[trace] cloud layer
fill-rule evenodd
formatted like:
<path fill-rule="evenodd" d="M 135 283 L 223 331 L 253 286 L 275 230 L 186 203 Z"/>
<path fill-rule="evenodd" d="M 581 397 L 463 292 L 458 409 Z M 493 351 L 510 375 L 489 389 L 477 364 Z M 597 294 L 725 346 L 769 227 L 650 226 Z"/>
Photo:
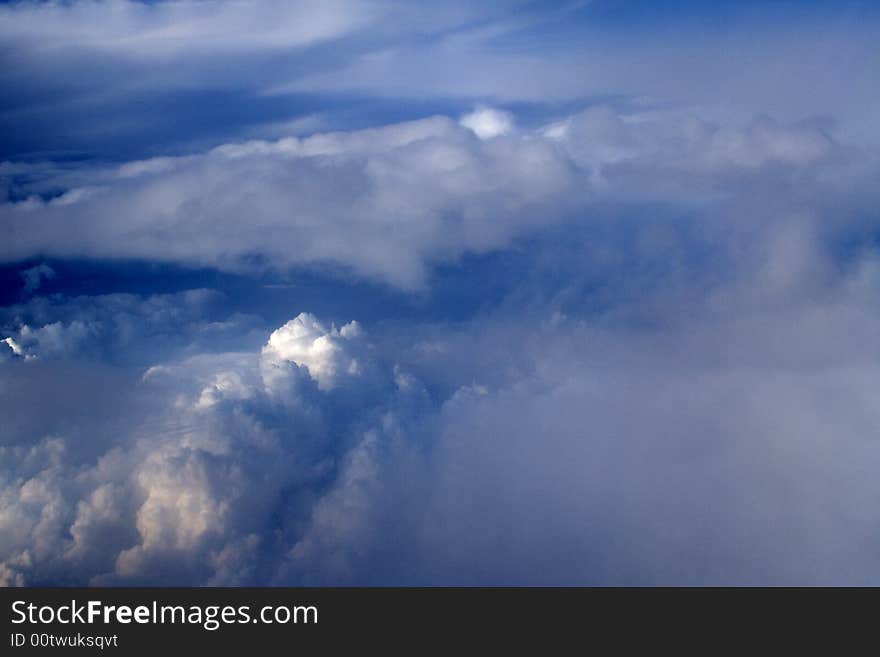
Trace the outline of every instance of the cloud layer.
<path fill-rule="evenodd" d="M 828 164 L 848 165 L 845 151 L 822 129 L 808 125 L 785 126 L 762 116 L 743 128 L 718 127 L 694 117 L 647 116 L 618 113 L 607 107 L 595 107 L 535 132 L 513 134 L 511 117 L 485 107 L 463 118 L 461 127 L 444 116 L 362 131 L 224 145 L 198 155 L 131 162 L 114 169 L 97 170 L 61 195 L 46 201 L 35 195 L 0 206 L 0 216 L 11 238 L 0 246 L 0 259 L 14 262 L 39 255 L 60 258 L 130 258 L 245 271 L 269 267 L 282 271 L 301 265 L 335 265 L 364 277 L 408 290 L 423 286 L 429 266 L 505 247 L 535 231 L 571 220 L 590 221 L 591 208 L 617 196 L 646 201 L 674 197 L 681 203 L 704 201 L 707 195 L 738 194 L 742 185 L 759 188 L 772 181 L 820 186 Z M 876 166 L 865 153 L 858 158 L 860 168 Z"/>
<path fill-rule="evenodd" d="M 4 136 L 0 167 L 0 391 L 0 583 L 13 585 L 542 584 L 877 584 L 880 574 L 876 496 L 880 298 L 876 11 L 849 3 L 771 13 L 765 6 L 644 12 L 627 3 L 471 3 L 329 2 L 112 2 L 19 2 L 0 6 Z"/>

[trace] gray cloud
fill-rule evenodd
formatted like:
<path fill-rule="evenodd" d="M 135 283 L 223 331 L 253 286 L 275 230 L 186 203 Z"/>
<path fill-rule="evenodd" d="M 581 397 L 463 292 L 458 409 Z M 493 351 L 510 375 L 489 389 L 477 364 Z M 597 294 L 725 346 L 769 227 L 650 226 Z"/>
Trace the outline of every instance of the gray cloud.
<path fill-rule="evenodd" d="M 332 264 L 409 289 L 423 284 L 426 262 L 506 245 L 536 220 L 560 203 L 560 195 L 573 184 L 570 166 L 553 145 L 541 140 L 479 140 L 469 131 L 441 117 L 368 131 L 229 145 L 196 157 L 166 158 L 123 165 L 112 178 L 99 176 L 93 185 L 76 188 L 47 203 L 36 199 L 5 205 L 0 211 L 11 232 L 0 258 L 18 260 L 37 250 L 50 255 L 66 257 L 127 257 L 216 266 L 229 269 L 247 268 L 248 258 L 258 257 L 273 266 Z M 56 240 L 61 224 L 80 228 L 66 239 Z"/>

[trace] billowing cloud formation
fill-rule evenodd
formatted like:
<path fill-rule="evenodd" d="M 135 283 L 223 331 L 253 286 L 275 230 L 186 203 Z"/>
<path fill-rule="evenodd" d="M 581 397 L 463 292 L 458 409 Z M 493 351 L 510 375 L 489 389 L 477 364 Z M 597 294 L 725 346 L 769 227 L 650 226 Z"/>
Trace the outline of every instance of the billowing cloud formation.
<path fill-rule="evenodd" d="M 315 541 L 334 546 L 336 563 L 366 546 L 346 543 L 368 509 L 351 509 L 353 495 L 365 498 L 358 505 L 369 508 L 373 494 L 355 492 L 364 486 L 370 491 L 385 484 L 377 480 L 385 466 L 377 460 L 399 425 L 393 405 L 421 394 L 406 378 L 368 362 L 357 373 L 350 367 L 338 375 L 383 377 L 388 392 L 380 399 L 350 393 L 338 400 L 331 391 L 337 364 L 350 363 L 338 342 L 356 338 L 356 324 L 325 330 L 314 317 L 302 314 L 273 334 L 261 355 L 252 353 L 205 355 L 148 369 L 136 394 L 163 400 L 147 414 L 130 416 L 126 436 L 93 460 L 82 460 L 71 436 L 48 436 L 27 447 L 2 447 L 2 559 L 5 583 L 36 583 L 42 581 L 147 582 L 161 572 L 163 581 L 224 584 L 266 580 L 287 561 L 289 551 L 301 563 Z M 313 554 L 302 567 L 302 578 L 311 571 L 310 560 L 327 558 Z M 283 566 L 293 578 L 300 566 Z M 294 366 L 282 372 L 285 361 Z"/>
<path fill-rule="evenodd" d="M 500 111 L 486 107 L 481 107 L 462 117 L 460 123 L 465 127 L 470 129 L 481 139 L 488 139 L 509 133 L 513 127 L 513 118 L 509 113 Z"/>
<path fill-rule="evenodd" d="M 268 388 L 272 387 L 270 382 L 278 376 L 278 370 L 289 363 L 306 368 L 310 377 L 315 380 L 321 390 L 329 390 L 336 386 L 341 378 L 360 375 L 362 371 L 358 359 L 347 353 L 347 344 L 360 338 L 360 329 L 357 322 L 352 322 L 339 329 L 333 328 L 328 330 L 312 315 L 303 313 L 272 333 L 262 352 L 263 378 Z"/>
<path fill-rule="evenodd" d="M 133 162 L 111 170 L 94 171 L 90 179 L 51 201 L 34 197 L 0 206 L 0 217 L 12 236 L 0 245 L 0 260 L 13 261 L 39 254 L 57 257 L 127 257 L 244 271 L 267 266 L 283 269 L 298 265 L 334 265 L 408 290 L 423 286 L 428 266 L 507 246 L 537 230 L 561 224 L 575 214 L 589 222 L 592 207 L 620 195 L 654 200 L 675 194 L 684 203 L 706 193 L 738 193 L 744 184 L 763 185 L 768 176 L 785 182 L 794 174 L 818 188 L 823 166 L 843 157 L 838 145 L 817 126 L 785 126 L 762 117 L 743 129 L 718 127 L 693 117 L 622 115 L 604 106 L 581 112 L 553 130 L 506 136 L 506 116 L 484 108 L 472 117 L 478 135 L 442 117 L 362 131 L 224 145 L 201 155 Z"/>
<path fill-rule="evenodd" d="M 380 1 L 315 3 L 141 2 L 20 2 L 0 6 L 5 135 L 0 176 L 0 377 L 0 583 L 17 584 L 867 584 L 880 580 L 876 496 L 880 299 L 876 12 L 859 8 L 738 12 L 748 3 L 722 4 L 709 22 L 693 2 L 686 21 L 671 7 L 644 17 L 646 3 L 513 3 L 406 3 Z"/>
<path fill-rule="evenodd" d="M 843 275 L 835 270 L 822 243 L 793 227 L 762 253 L 740 255 L 753 263 L 735 277 L 688 298 L 676 293 L 677 273 L 665 274 L 654 292 L 601 317 L 572 318 L 546 310 L 502 310 L 453 328 L 423 323 L 391 348 L 376 343 L 353 323 L 337 328 L 304 313 L 272 332 L 261 349 L 187 356 L 149 368 L 119 408 L 122 432 L 90 454 L 68 422 L 34 441 L 36 427 L 17 424 L 2 450 L 2 569 L 6 583 L 72 582 L 281 583 L 866 583 L 878 577 L 874 468 L 880 455 L 872 440 L 880 355 L 871 338 L 880 327 L 877 257 L 865 256 Z M 6 365 L 2 389 L 27 386 L 39 367 L 62 368 L 48 356 Z M 444 385 L 450 392 L 432 401 L 419 379 Z M 110 372 L 79 387 L 108 385 Z"/>

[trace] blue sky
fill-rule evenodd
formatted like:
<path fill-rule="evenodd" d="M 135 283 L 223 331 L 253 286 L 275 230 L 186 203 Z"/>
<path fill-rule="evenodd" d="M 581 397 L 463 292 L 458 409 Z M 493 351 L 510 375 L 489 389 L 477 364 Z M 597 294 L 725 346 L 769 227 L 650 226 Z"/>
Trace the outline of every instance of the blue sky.
<path fill-rule="evenodd" d="M 0 583 L 18 584 L 877 584 L 879 576 L 876 496 L 880 304 L 878 123 L 880 16 L 869 2 L 398 2 L 394 0 L 151 2 L 0 2 L 0 8 L 0 446 Z"/>

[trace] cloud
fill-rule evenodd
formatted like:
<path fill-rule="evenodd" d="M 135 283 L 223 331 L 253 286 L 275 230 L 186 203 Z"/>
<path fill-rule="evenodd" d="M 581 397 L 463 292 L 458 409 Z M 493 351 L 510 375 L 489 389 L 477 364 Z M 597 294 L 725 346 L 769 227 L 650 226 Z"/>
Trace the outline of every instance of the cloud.
<path fill-rule="evenodd" d="M 520 305 L 454 333 L 444 326 L 424 333 L 410 357 L 423 361 L 415 370 L 426 379 L 430 353 L 438 365 L 457 359 L 445 373 L 457 377 L 458 389 L 443 402 L 431 462 L 430 500 L 414 570 L 434 584 L 748 584 L 863 583 L 877 579 L 873 506 L 860 503 L 872 495 L 871 465 L 879 457 L 870 437 L 876 416 L 872 383 L 878 375 L 878 354 L 868 337 L 880 320 L 874 296 L 878 283 L 875 255 L 867 257 L 843 275 L 828 265 L 829 252 L 815 237 L 800 236 L 803 259 L 788 256 L 795 234 L 789 230 L 762 253 L 738 264 L 733 278 L 684 298 L 675 294 L 677 274 L 664 274 L 661 289 L 640 288 L 633 317 L 619 294 L 614 311 L 553 317 Z M 684 281 L 706 273 L 702 266 L 685 265 Z"/>
<path fill-rule="evenodd" d="M 351 322 L 338 329 L 334 327 L 327 329 L 311 314 L 302 313 L 271 334 L 261 354 L 264 381 L 270 389 L 271 383 L 278 375 L 278 370 L 289 363 L 306 368 L 309 376 L 316 381 L 320 389 L 329 390 L 336 386 L 341 378 L 359 376 L 362 372 L 358 359 L 349 354 L 348 343 L 359 340 L 361 330 L 357 322 Z"/>
<path fill-rule="evenodd" d="M 0 447 L 4 469 L 0 470 L 0 524 L 4 529 L 0 552 L 5 582 L 131 583 L 156 581 L 226 584 L 265 581 L 276 576 L 291 552 L 297 564 L 286 576 L 294 579 L 306 576 L 326 556 L 303 546 L 316 542 L 336 542 L 336 558 L 367 548 L 353 539 L 357 531 L 340 527 L 332 520 L 348 516 L 355 526 L 370 522 L 351 513 L 355 498 L 362 509 L 372 505 L 371 494 L 357 491 L 385 465 L 371 462 L 390 449 L 385 445 L 400 403 L 422 393 L 403 376 L 363 358 L 363 369 L 354 373 L 342 353 L 348 340 L 364 340 L 355 323 L 327 329 L 314 317 L 303 313 L 273 333 L 261 352 L 204 354 L 155 366 L 146 371 L 139 386 L 123 390 L 151 401 L 117 405 L 123 429 L 109 445 L 89 456 L 79 446 L 76 432 L 32 440 L 27 432 L 23 443 Z M 383 377 L 387 392 L 377 399 L 363 381 L 336 396 L 334 376 Z M 266 367 L 278 369 L 283 362 L 294 364 L 294 369 L 266 376 Z M 18 370 L 22 383 L 32 375 L 28 370 Z M 345 363 L 345 372 L 333 367 Z"/>
<path fill-rule="evenodd" d="M 553 241 L 528 255 L 566 269 L 563 288 L 543 303 L 506 302 L 457 324 L 414 322 L 368 331 L 353 322 L 337 327 L 305 312 L 263 336 L 262 346 L 213 352 L 192 332 L 195 348 L 153 353 L 168 358 L 139 373 L 140 384 L 122 384 L 93 364 L 91 378 L 60 368 L 74 366 L 46 357 L 4 364 L 2 408 L 26 407 L 27 386 L 47 399 L 67 399 L 45 387 L 48 379 L 63 387 L 76 377 L 79 392 L 120 417 L 102 420 L 97 434 L 70 410 L 45 405 L 43 415 L 63 418 L 53 426 L 11 418 L 0 473 L 0 561 L 6 582 L 257 584 L 407 583 L 512 584 L 751 584 L 866 583 L 877 577 L 871 499 L 876 452 L 871 441 L 879 352 L 871 346 L 880 321 L 877 255 L 868 251 L 840 269 L 824 237 L 798 222 L 759 226 L 762 249 L 744 250 L 727 235 L 712 254 L 732 268 L 708 279 L 705 264 L 689 256 L 715 238 L 681 226 L 681 218 L 670 221 L 677 231 L 660 240 L 654 225 L 619 245 L 601 244 L 607 260 L 622 263 L 603 274 L 614 304 L 597 310 L 571 304 L 565 289 L 584 273 L 584 242 L 595 238 L 565 231 L 578 245 L 574 261 Z M 638 284 L 647 249 L 675 262 L 651 273 L 652 285 Z M 553 290 L 552 280 L 528 271 L 528 282 Z M 185 294 L 140 305 L 188 304 Z M 128 399 L 108 405 L 105 387 Z M 628 248 L 642 254 L 639 265 L 627 264 Z M 699 276 L 706 285 L 679 287 Z"/>
<path fill-rule="evenodd" d="M 55 271 L 44 263 L 31 268 L 21 271 L 20 275 L 24 283 L 22 294 L 28 296 L 37 290 L 41 285 L 44 280 L 49 280 L 55 277 Z"/>
<path fill-rule="evenodd" d="M 467 114 L 461 118 L 460 123 L 465 127 L 471 130 L 481 139 L 490 139 L 497 136 L 508 134 L 513 129 L 513 118 L 511 114 L 507 112 L 503 112 L 487 107 L 479 107 L 471 113 Z"/>

